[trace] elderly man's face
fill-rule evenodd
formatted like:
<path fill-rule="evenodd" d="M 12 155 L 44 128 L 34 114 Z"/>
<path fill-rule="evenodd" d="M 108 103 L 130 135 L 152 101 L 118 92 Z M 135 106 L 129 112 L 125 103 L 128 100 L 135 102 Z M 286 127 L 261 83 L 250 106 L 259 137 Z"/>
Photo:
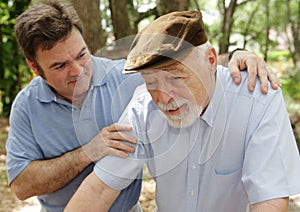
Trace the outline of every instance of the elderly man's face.
<path fill-rule="evenodd" d="M 204 74 L 197 74 L 201 70 L 192 71 L 179 62 L 159 69 L 150 69 L 142 71 L 142 75 L 146 83 L 147 89 L 150 93 L 154 102 L 157 106 L 166 116 L 170 125 L 177 128 L 183 128 L 192 125 L 202 112 L 207 106 L 210 99 L 210 94 L 212 93 L 211 88 L 207 88 L 209 77 Z"/>

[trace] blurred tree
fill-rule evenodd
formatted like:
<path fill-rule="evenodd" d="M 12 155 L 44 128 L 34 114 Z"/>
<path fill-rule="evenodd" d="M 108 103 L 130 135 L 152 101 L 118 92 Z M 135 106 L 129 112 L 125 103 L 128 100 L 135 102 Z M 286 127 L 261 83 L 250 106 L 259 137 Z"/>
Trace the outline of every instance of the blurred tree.
<path fill-rule="evenodd" d="M 142 0 L 143 1 L 135 0 L 127 0 L 127 4 L 129 15 L 130 20 L 133 31 L 133 35 L 137 33 L 139 29 L 138 28 L 140 22 L 145 19 L 151 19 L 151 17 L 155 17 L 154 18 L 158 17 L 157 7 L 151 7 L 147 10 L 143 11 L 139 11 L 139 8 L 143 6 L 145 2 Z M 148 4 L 154 3 L 155 0 L 150 0 L 146 1 L 146 4 L 150 5 Z"/>
<path fill-rule="evenodd" d="M 239 34 L 243 36 L 243 48 L 247 49 L 247 48 L 255 46 L 259 46 L 257 53 L 261 52 L 263 56 L 265 61 L 268 61 L 268 53 L 270 48 L 274 46 L 270 39 L 270 31 L 273 23 L 271 18 L 272 12 L 270 2 L 270 0 L 258 0 L 249 3 L 240 8 L 237 9 L 234 15 L 235 23 L 232 30 L 230 37 L 234 34 Z M 231 39 L 230 45 L 235 44 L 239 38 L 237 38 L 234 40 Z M 243 15 L 248 13 L 248 16 Z"/>
<path fill-rule="evenodd" d="M 71 0 L 71 4 L 72 3 L 80 18 L 84 27 L 84 31 L 83 36 L 89 49 L 91 53 L 95 53 L 98 49 L 104 46 L 105 46 L 105 39 L 104 32 L 102 28 L 101 20 L 100 5 L 100 0 Z"/>
<path fill-rule="evenodd" d="M 270 41 L 269 34 L 270 36 L 270 31 L 271 27 L 270 22 L 270 0 L 265 0 L 266 22 L 265 27 L 266 25 L 265 30 L 265 46 L 264 50 L 263 54 L 264 52 L 264 57 L 265 61 L 268 61 L 268 53 Z"/>
<path fill-rule="evenodd" d="M 166 0 L 69 0 L 73 4 L 82 20 L 85 29 L 84 38 L 88 46 L 92 53 L 104 46 L 106 46 L 106 42 L 110 44 L 117 44 L 113 41 L 135 34 L 144 23 L 166 13 L 177 10 L 204 10 L 203 14 L 206 16 L 207 32 L 212 43 L 218 43 L 218 48 L 219 53 L 226 53 L 231 45 L 247 48 L 256 53 L 262 53 L 266 59 L 270 58 L 273 59 L 274 52 L 278 50 L 277 46 L 280 44 L 282 49 L 282 40 L 285 40 L 284 47 L 291 53 L 283 55 L 286 60 L 289 56 L 295 64 L 300 63 L 300 0 L 217 0 L 213 1 L 207 0 L 175 0 L 171 2 Z M 6 113 L 9 111 L 11 102 L 14 97 L 17 90 L 23 87 L 26 82 L 32 77 L 19 51 L 13 36 L 13 27 L 15 16 L 24 10 L 29 3 L 29 0 L 2 0 L 0 3 L 0 74 L 0 109 L 5 108 Z M 120 51 L 122 58 L 126 57 L 127 49 L 130 43 L 124 48 L 106 48 L 114 50 L 104 56 L 115 58 L 120 58 Z M 32 0 L 34 4 L 41 0 Z M 274 33 L 278 36 L 274 38 Z"/>
<path fill-rule="evenodd" d="M 64 0 L 71 2 L 79 16 L 83 25 L 84 29 L 83 37 L 91 53 L 95 53 L 98 49 L 106 45 L 106 34 L 102 27 L 102 24 L 101 19 L 102 21 L 100 6 L 101 0 Z M 36 4 L 45 0 L 31 0 L 32 4 Z"/>
<path fill-rule="evenodd" d="M 114 36 L 116 40 L 137 33 L 138 29 L 137 27 L 140 21 L 153 15 L 157 17 L 162 15 L 173 11 L 177 11 L 188 10 L 190 4 L 190 0 L 175 0 L 171 3 L 167 0 L 156 0 L 156 7 L 143 12 L 138 12 L 138 7 L 144 1 L 123 0 L 109 0 L 111 15 L 112 23 L 114 31 Z"/>
<path fill-rule="evenodd" d="M 32 76 L 30 71 L 21 53 L 18 48 L 17 43 L 14 37 L 14 33 L 13 26 L 14 28 L 15 19 L 29 4 L 31 0 L 2 0 L 0 3 L 0 113 L 5 116 L 9 115 L 12 102 L 14 99 L 18 91 L 23 88 Z"/>
<path fill-rule="evenodd" d="M 289 22 L 285 23 L 287 24 L 288 28 L 286 28 L 286 32 L 289 44 L 289 50 L 291 54 L 292 59 L 295 66 L 300 67 L 300 0 L 296 0 L 290 1 L 292 0 L 286 0 L 287 14 L 287 19 L 283 19 Z M 289 28 L 291 32 L 290 34 L 289 32 Z M 292 34 L 291 35 L 291 36 L 288 35 Z"/>
<path fill-rule="evenodd" d="M 231 0 L 227 7 L 225 0 L 218 0 L 218 4 L 219 10 L 222 15 L 221 16 L 223 17 L 220 31 L 222 36 L 219 40 L 219 54 L 223 54 L 228 52 L 230 37 L 231 32 L 232 28 L 234 22 L 233 15 L 237 6 L 237 0 Z"/>
<path fill-rule="evenodd" d="M 168 0 L 156 0 L 156 1 L 158 16 L 165 15 L 163 14 L 169 13 L 175 11 L 181 11 L 188 10 L 190 5 L 190 0 L 174 0 L 171 2 Z"/>
<path fill-rule="evenodd" d="M 127 0 L 109 0 L 109 2 L 111 14 L 112 23 L 114 31 L 114 36 L 116 40 L 120 39 L 133 34 L 133 31 L 130 25 L 130 22 L 128 14 L 127 4 Z"/>
<path fill-rule="evenodd" d="M 237 8 L 242 6 L 245 4 L 256 0 L 245 0 L 241 1 L 235 0 L 225 1 L 227 0 L 218 0 L 218 8 L 222 18 L 222 21 L 220 31 L 219 31 L 221 35 L 219 38 L 219 54 L 222 54 L 227 53 L 230 45 L 230 38 L 232 30 L 234 23 L 234 12 L 235 14 Z"/>

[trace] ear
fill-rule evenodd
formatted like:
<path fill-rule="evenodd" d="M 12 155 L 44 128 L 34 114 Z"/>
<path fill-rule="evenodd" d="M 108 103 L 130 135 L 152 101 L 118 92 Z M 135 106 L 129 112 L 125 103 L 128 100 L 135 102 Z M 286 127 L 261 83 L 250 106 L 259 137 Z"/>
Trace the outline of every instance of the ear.
<path fill-rule="evenodd" d="M 217 65 L 217 56 L 215 48 L 211 47 L 210 46 L 207 52 L 207 57 L 210 64 L 212 65 L 214 71 L 215 69 L 216 71 Z"/>
<path fill-rule="evenodd" d="M 28 65 L 34 72 L 38 77 L 40 74 L 37 67 L 36 63 L 26 58 L 26 61 Z"/>

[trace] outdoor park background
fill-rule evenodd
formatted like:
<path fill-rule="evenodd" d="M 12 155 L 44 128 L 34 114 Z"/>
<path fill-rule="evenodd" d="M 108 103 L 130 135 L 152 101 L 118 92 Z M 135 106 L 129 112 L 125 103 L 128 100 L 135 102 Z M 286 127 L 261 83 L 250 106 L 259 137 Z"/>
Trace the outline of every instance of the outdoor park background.
<path fill-rule="evenodd" d="M 300 139 L 300 0 L 172 0 L 69 0 L 74 6 L 82 20 L 85 29 L 84 37 L 91 52 L 96 55 L 114 59 L 125 58 L 130 44 L 131 37 L 156 17 L 169 12 L 179 10 L 201 10 L 204 16 L 208 36 L 220 55 L 225 55 L 237 47 L 246 49 L 264 58 L 280 78 L 283 85 L 283 91 L 293 130 L 299 147 Z M 32 199 L 25 202 L 18 201 L 8 187 L 5 166 L 5 144 L 9 127 L 8 119 L 12 102 L 18 91 L 28 84 L 34 76 L 31 70 L 29 70 L 21 53 L 18 49 L 13 32 L 13 28 L 17 15 L 24 11 L 29 5 L 39 2 L 39 0 L 0 0 L 0 7 L 0 201 L 0 211 L 18 211 L 26 206 L 29 211 L 36 211 L 36 202 Z M 153 207 L 153 182 L 145 179 L 145 189 L 141 199 L 144 209 Z M 298 198 L 293 199 L 292 204 L 297 204 Z"/>

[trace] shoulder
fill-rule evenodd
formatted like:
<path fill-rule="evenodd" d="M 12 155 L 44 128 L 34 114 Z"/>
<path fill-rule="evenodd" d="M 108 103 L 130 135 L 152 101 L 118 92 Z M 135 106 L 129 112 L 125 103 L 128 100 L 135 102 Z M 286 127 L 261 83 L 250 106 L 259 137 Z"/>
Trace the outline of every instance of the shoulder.
<path fill-rule="evenodd" d="M 104 70 L 111 70 L 116 69 L 122 71 L 124 66 L 125 60 L 125 59 L 114 60 L 106 58 L 101 57 L 91 56 L 95 66 Z"/>
<path fill-rule="evenodd" d="M 30 84 L 25 87 L 18 93 L 13 102 L 10 113 L 10 122 L 12 126 L 14 122 L 15 123 L 20 124 L 20 121 L 25 122 L 23 121 L 29 119 L 32 113 L 33 110 L 34 114 L 33 112 L 34 116 L 37 112 L 36 108 L 40 106 L 39 92 L 40 94 L 42 89 L 43 79 L 40 77 L 35 77 L 30 83 Z"/>
<path fill-rule="evenodd" d="M 131 101 L 129 104 L 130 109 L 137 115 L 140 115 L 147 114 L 149 111 L 154 105 L 150 93 L 148 92 L 145 84 L 141 84 L 143 85 L 140 85 L 136 88 Z"/>
<path fill-rule="evenodd" d="M 35 101 L 37 98 L 39 87 L 40 89 L 43 83 L 43 79 L 42 78 L 38 76 L 31 80 L 30 84 L 24 87 L 16 96 L 14 100 L 13 105 L 14 106 L 17 104 L 21 104 L 32 101 Z"/>
<path fill-rule="evenodd" d="M 152 100 L 150 93 L 147 91 L 145 83 L 137 87 L 134 92 L 132 98 L 127 107 L 128 115 L 130 122 L 134 124 L 135 123 L 139 122 L 139 124 L 145 123 L 146 120 L 148 116 L 156 107 Z"/>
<path fill-rule="evenodd" d="M 261 91 L 260 86 L 260 82 L 258 78 L 256 78 L 256 84 L 255 88 L 253 92 L 248 91 L 248 74 L 247 70 L 242 70 L 241 72 L 242 80 L 240 84 L 238 85 L 235 84 L 232 79 L 228 67 L 218 66 L 217 73 L 217 79 L 220 80 L 220 81 L 225 93 L 234 95 L 239 96 L 243 96 L 252 99 L 254 99 L 259 102 L 263 104 L 265 104 L 275 95 L 280 94 L 281 96 L 281 89 L 276 90 L 272 89 L 272 88 L 269 82 L 268 87 L 268 93 L 264 95 Z"/>
<path fill-rule="evenodd" d="M 107 77 L 108 75 L 116 77 L 122 77 L 122 72 L 125 61 L 126 60 L 113 60 L 105 58 L 92 56 L 93 66 L 94 64 L 94 70 L 97 72 L 95 73 L 100 72 L 102 76 L 106 76 Z"/>
<path fill-rule="evenodd" d="M 125 59 L 113 60 L 105 58 L 92 56 L 92 60 L 94 61 L 94 66 L 95 66 L 94 70 L 98 73 L 99 77 L 100 78 L 104 80 L 105 82 L 110 81 L 110 82 L 117 81 L 119 82 L 127 79 L 131 80 L 134 85 L 135 83 L 135 87 L 143 82 L 142 77 L 138 74 L 132 74 L 126 75 L 122 74 L 123 69 L 124 67 Z"/>

